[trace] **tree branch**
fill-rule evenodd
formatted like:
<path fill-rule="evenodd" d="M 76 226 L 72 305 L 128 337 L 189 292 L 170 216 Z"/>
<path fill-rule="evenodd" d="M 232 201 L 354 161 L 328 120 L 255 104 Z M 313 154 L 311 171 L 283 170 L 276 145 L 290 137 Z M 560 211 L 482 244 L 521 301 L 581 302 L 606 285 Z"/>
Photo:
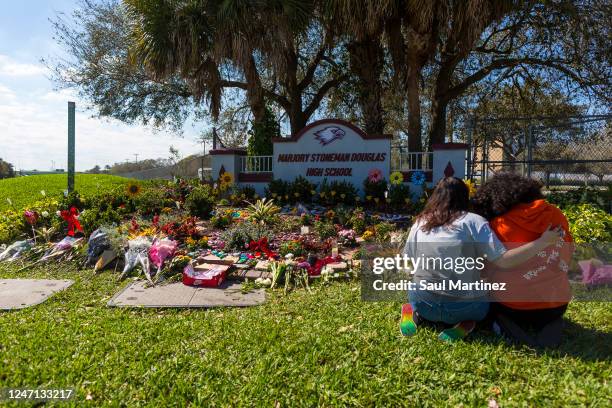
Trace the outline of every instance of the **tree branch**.
<path fill-rule="evenodd" d="M 494 60 L 487 66 L 482 68 L 466 78 L 459 84 L 452 87 L 444 94 L 444 99 L 448 101 L 461 95 L 469 87 L 484 78 L 495 70 L 524 64 L 547 67 L 560 71 L 574 80 L 579 83 L 584 83 L 584 79 L 567 67 L 563 65 L 564 60 L 545 60 L 537 58 L 525 57 L 523 58 L 502 58 Z"/>
<path fill-rule="evenodd" d="M 308 105 L 304 112 L 308 119 L 316 110 L 319 107 L 322 100 L 331 89 L 336 87 L 348 79 L 349 76 L 345 74 L 333 79 L 326 82 L 321 86 L 311 101 Z"/>

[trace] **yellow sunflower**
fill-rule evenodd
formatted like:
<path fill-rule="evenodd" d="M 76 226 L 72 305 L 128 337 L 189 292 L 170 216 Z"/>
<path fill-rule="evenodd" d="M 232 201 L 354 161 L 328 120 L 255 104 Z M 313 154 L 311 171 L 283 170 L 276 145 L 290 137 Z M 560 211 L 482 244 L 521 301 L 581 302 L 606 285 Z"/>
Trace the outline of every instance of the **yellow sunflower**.
<path fill-rule="evenodd" d="M 131 197 L 137 196 L 141 191 L 141 187 L 138 183 L 132 182 L 131 182 L 127 184 L 126 189 L 127 194 Z"/>
<path fill-rule="evenodd" d="M 390 182 L 393 184 L 398 185 L 402 183 L 403 183 L 404 179 L 402 172 L 396 171 L 390 174 Z"/>
<path fill-rule="evenodd" d="M 468 179 L 469 180 L 464 180 L 464 182 L 468 189 L 470 199 L 475 194 L 477 190 L 474 182 L 473 181 Z"/>
<path fill-rule="evenodd" d="M 220 177 L 220 180 L 221 184 L 230 185 L 233 183 L 234 179 L 232 174 L 228 172 L 224 172 Z"/>

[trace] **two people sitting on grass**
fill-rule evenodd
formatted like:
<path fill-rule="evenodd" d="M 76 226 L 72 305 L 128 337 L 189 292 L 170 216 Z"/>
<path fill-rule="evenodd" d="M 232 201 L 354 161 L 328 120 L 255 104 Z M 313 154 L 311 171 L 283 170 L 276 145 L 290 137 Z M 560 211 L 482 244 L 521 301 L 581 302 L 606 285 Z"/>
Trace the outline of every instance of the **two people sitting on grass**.
<path fill-rule="evenodd" d="M 404 252 L 413 259 L 420 258 L 424 261 L 414 266 L 413 275 L 416 289 L 409 292 L 409 303 L 402 306 L 400 329 L 402 334 L 408 336 L 415 334 L 419 325 L 428 323 L 445 327 L 439 336 L 442 340 L 453 341 L 466 337 L 476 326 L 476 322 L 486 320 L 491 310 L 491 298 L 488 290 L 477 284 L 485 282 L 485 269 L 492 269 L 497 273 L 511 275 L 529 260 L 539 255 L 547 248 L 554 246 L 567 235 L 562 225 L 551 222 L 519 245 L 505 245 L 498 237 L 486 218 L 470 211 L 469 189 L 462 180 L 454 177 L 446 177 L 439 182 L 422 212 L 417 217 L 409 233 Z M 504 324 L 514 317 L 506 314 Z M 557 221 L 552 216 L 549 221 Z"/>

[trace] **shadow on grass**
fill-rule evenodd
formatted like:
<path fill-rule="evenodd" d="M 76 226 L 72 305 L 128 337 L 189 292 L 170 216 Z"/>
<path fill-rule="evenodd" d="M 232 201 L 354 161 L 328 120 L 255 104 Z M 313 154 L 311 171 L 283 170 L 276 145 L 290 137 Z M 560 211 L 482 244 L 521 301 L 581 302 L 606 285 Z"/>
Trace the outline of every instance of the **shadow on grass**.
<path fill-rule="evenodd" d="M 538 355 L 556 358 L 573 357 L 584 361 L 593 362 L 608 362 L 612 360 L 612 332 L 605 332 L 590 328 L 584 327 L 570 320 L 563 319 L 563 331 L 561 343 L 556 347 L 549 348 L 537 347 L 530 347 L 526 345 L 512 342 L 505 338 L 497 335 L 490 330 L 480 328 L 465 340 L 469 342 L 477 342 L 489 344 L 495 344 L 504 343 L 509 347 L 519 350 L 528 348 L 530 350 L 535 351 Z"/>

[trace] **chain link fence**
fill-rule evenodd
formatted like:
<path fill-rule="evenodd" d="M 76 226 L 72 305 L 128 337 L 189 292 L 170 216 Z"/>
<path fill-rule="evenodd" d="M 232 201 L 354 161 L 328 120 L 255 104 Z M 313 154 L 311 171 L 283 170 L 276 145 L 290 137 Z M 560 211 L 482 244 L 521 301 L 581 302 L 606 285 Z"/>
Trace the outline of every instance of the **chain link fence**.
<path fill-rule="evenodd" d="M 541 180 L 547 187 L 558 186 L 574 187 L 583 186 L 607 186 L 612 184 L 612 115 L 588 115 L 590 116 L 481 119 L 473 119 L 468 134 L 470 146 L 470 152 L 468 156 L 468 175 L 475 180 L 484 181 L 494 174 L 503 171 L 518 172 L 523 175 Z"/>

